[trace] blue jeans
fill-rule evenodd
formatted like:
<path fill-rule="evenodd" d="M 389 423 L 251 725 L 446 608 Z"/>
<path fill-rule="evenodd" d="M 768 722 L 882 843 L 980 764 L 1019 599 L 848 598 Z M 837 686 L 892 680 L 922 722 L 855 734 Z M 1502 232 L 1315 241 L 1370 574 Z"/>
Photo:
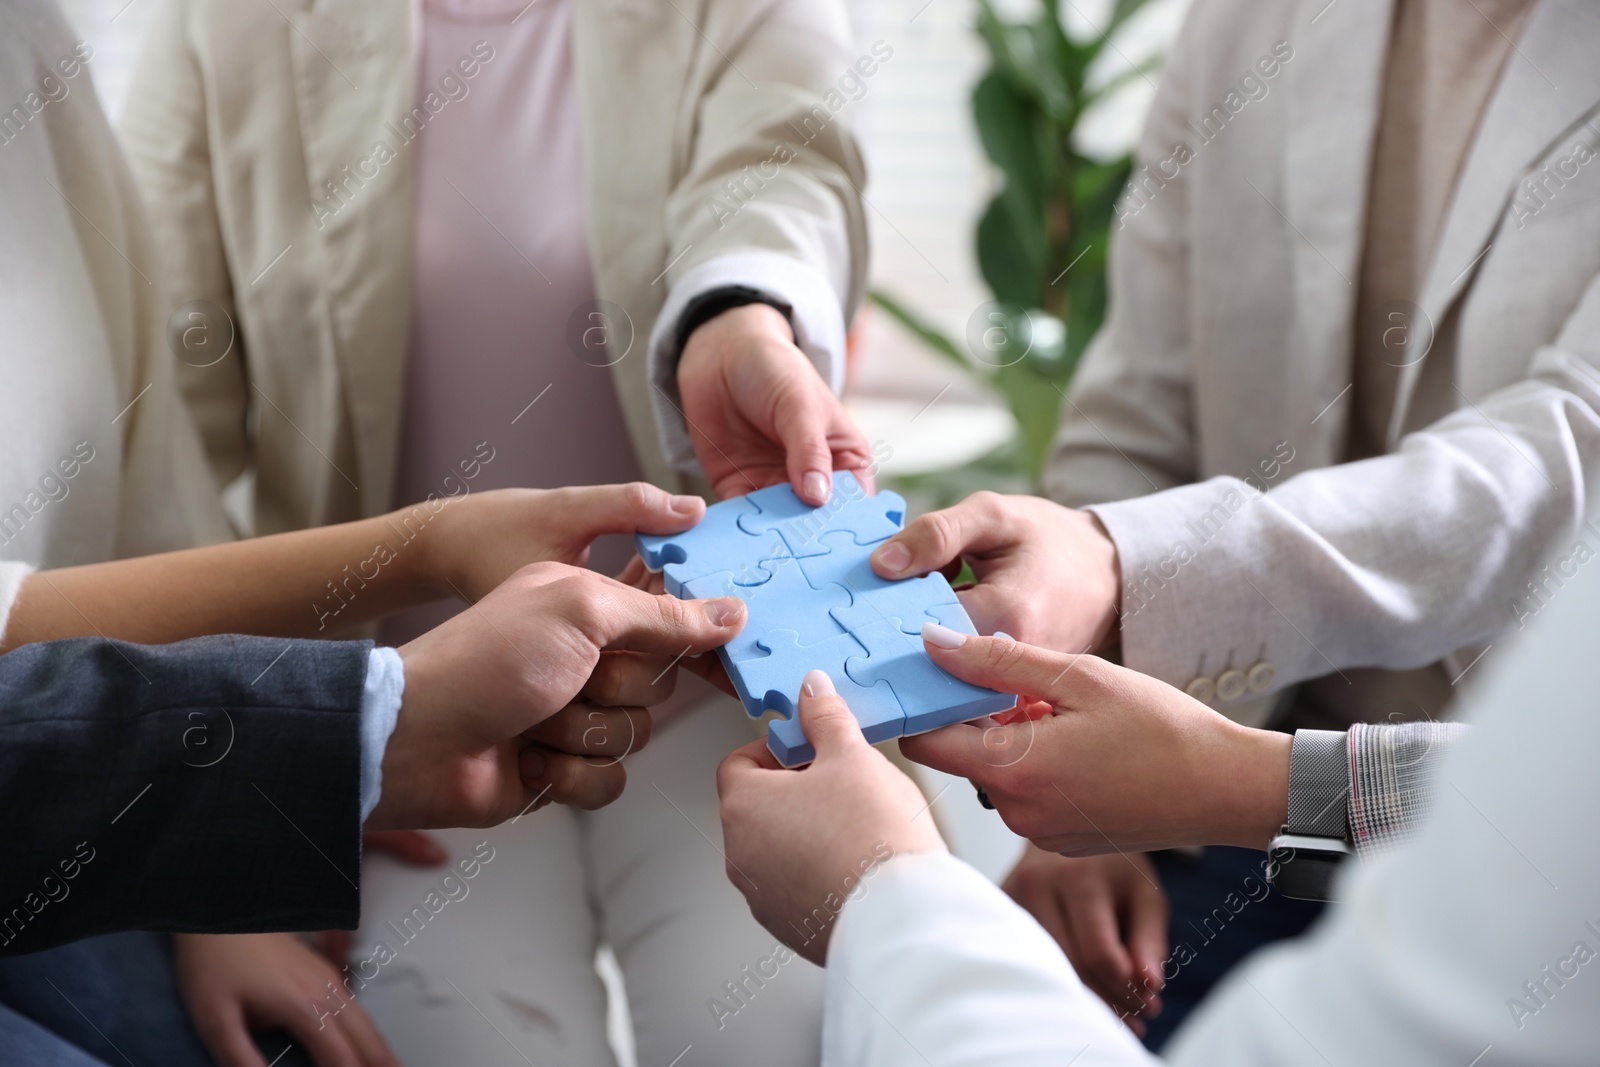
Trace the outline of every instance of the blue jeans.
<path fill-rule="evenodd" d="M 35 1067 L 118 1067 L 129 1063 L 165 1067 L 215 1067 L 183 1007 L 175 981 L 169 935 L 132 932 L 92 938 L 31 954 L 0 958 L 0 1062 Z M 284 1035 L 257 1035 L 257 1045 L 270 1063 L 291 1043 Z M 275 1067 L 308 1067 L 310 1062 L 297 1047 L 277 1062 Z"/>
<path fill-rule="evenodd" d="M 1163 971 L 1167 977 L 1161 1014 L 1148 1021 L 1144 1044 L 1157 1053 L 1180 1024 L 1226 973 L 1259 947 L 1303 933 L 1324 909 L 1321 903 L 1292 900 L 1271 889 L 1265 878 L 1266 853 L 1243 848 L 1207 847 L 1199 859 L 1177 852 L 1159 852 L 1151 855 L 1171 904 L 1169 956 Z"/>

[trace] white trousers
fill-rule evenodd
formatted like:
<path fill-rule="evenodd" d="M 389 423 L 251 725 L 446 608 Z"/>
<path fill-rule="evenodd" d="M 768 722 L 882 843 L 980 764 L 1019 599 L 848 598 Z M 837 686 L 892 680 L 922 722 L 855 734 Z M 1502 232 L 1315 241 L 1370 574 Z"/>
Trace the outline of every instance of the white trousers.
<path fill-rule="evenodd" d="M 408 867 L 377 853 L 364 861 L 361 926 L 350 950 L 352 982 L 364 982 L 357 995 L 406 1067 L 611 1067 L 615 1061 L 606 1036 L 607 994 L 592 964 L 599 944 L 610 944 L 621 966 L 630 1005 L 639 1067 L 762 1064 L 766 1067 L 819 1063 L 823 972 L 800 958 L 774 954 L 776 940 L 757 925 L 725 874 L 714 772 L 724 755 L 756 735 L 738 702 L 720 696 L 671 721 L 644 750 L 627 756 L 628 785 L 621 800 L 592 814 L 553 805 L 495 829 L 443 831 L 434 836 L 451 855 L 451 870 Z"/>

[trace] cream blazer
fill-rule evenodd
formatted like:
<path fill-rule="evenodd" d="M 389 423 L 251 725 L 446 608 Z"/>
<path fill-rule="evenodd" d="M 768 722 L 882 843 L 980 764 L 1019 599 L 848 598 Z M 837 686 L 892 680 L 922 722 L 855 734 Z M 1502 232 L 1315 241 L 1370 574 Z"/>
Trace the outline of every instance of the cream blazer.
<path fill-rule="evenodd" d="M 1413 328 L 1433 327 L 1432 350 L 1405 368 L 1389 427 L 1390 455 L 1340 466 L 1350 413 L 1352 333 L 1368 180 L 1393 0 L 1196 0 L 1162 78 L 1112 245 L 1111 313 L 1072 386 L 1046 481 L 1055 499 L 1096 507 L 1121 552 L 1124 576 L 1123 652 L 1129 665 L 1226 705 L 1349 667 L 1412 668 L 1459 650 L 1451 677 L 1468 669 L 1477 653 L 1541 612 L 1600 547 L 1600 532 L 1583 524 L 1600 449 L 1600 6 L 1580 0 L 1539 0 L 1483 113 L 1445 217 Z"/>
<path fill-rule="evenodd" d="M 159 249 L 174 299 L 211 301 L 237 325 L 234 352 L 213 367 L 180 367 L 183 386 L 221 483 L 254 472 L 254 532 L 264 533 L 368 516 L 389 506 L 395 471 L 409 320 L 412 178 L 407 148 L 383 166 L 367 164 L 379 142 L 398 145 L 390 127 L 416 106 L 414 12 L 408 0 L 165 0 L 127 97 L 121 133 L 153 218 Z M 670 323 L 657 324 L 701 288 L 736 279 L 772 290 L 797 307 L 797 340 L 833 381 L 842 376 L 844 322 L 860 299 L 867 260 L 860 192 L 865 176 L 835 84 L 857 62 L 840 0 L 573 0 L 574 67 L 581 116 L 588 233 L 598 298 L 622 307 L 635 342 L 612 371 L 642 470 L 658 484 L 676 485 L 688 457 L 672 403 Z M 708 209 L 728 197 L 723 183 L 759 172 L 781 144 L 794 156 L 735 213 Z M 323 209 L 331 181 L 346 190 L 337 213 Z M 664 435 L 679 442 L 671 460 L 660 442 Z"/>

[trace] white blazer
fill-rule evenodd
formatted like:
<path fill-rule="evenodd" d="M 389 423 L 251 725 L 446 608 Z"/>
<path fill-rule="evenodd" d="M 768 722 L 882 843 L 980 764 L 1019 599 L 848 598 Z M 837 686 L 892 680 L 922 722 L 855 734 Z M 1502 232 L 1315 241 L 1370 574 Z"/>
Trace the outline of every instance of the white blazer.
<path fill-rule="evenodd" d="M 1161 80 L 1111 251 L 1111 314 L 1074 381 L 1046 481 L 1055 499 L 1094 508 L 1119 547 L 1125 581 L 1121 647 L 1126 664 L 1181 687 L 1204 677 L 1241 700 L 1340 668 L 1417 668 L 1515 629 L 1566 580 L 1538 577 L 1543 593 L 1528 589 L 1545 551 L 1577 542 L 1587 502 L 1584 481 L 1600 464 L 1600 6 L 1580 0 L 1541 0 L 1527 18 L 1463 164 L 1419 305 L 1436 338 L 1426 358 L 1405 368 L 1389 429 L 1390 455 L 1340 466 L 1351 405 L 1352 327 L 1371 158 L 1393 0 L 1196 0 Z M 1173 159 L 1178 141 L 1193 149 L 1187 162 Z M 1207 121 L 1216 134 L 1204 142 L 1194 130 Z M 1457 656 L 1455 674 L 1478 653 Z"/>

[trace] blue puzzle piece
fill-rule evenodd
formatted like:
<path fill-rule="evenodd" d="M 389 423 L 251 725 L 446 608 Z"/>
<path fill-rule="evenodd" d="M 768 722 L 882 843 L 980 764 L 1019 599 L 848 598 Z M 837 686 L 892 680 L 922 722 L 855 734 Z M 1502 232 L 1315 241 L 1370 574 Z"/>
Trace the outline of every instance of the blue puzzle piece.
<path fill-rule="evenodd" d="M 736 595 L 746 602 L 749 613 L 745 631 L 718 652 L 748 713 L 758 718 L 769 706 L 787 717 L 769 724 L 768 747 L 788 766 L 814 757 L 794 713 L 804 672 L 815 667 L 827 671 L 872 742 L 1010 708 L 1014 698 L 969 686 L 944 673 L 927 658 L 919 635 L 922 623 L 931 619 L 972 633 L 971 624 L 942 575 L 892 582 L 877 577 L 867 564 L 872 545 L 897 531 L 904 518 L 904 500 L 891 492 L 868 497 L 852 474 L 835 474 L 835 492 L 828 505 L 815 509 L 801 503 L 788 486 L 776 486 L 711 506 L 696 528 L 676 535 L 639 535 L 635 541 L 647 565 L 664 572 L 667 591 L 685 597 Z"/>
<path fill-rule="evenodd" d="M 927 610 L 935 606 L 958 604 L 956 595 L 943 575 L 936 572 L 920 577 L 892 580 L 879 577 L 870 567 L 870 551 L 854 544 L 848 531 L 826 533 L 819 540 L 828 551 L 798 559 L 799 567 L 814 589 L 820 591 L 840 585 L 851 595 L 851 606 L 832 612 L 845 629 L 851 630 L 890 618 L 902 619 L 909 633 L 919 633 Z"/>
<path fill-rule="evenodd" d="M 752 535 L 777 534 L 797 558 L 818 554 L 817 540 L 823 533 L 849 531 L 857 545 L 873 544 L 890 536 L 900 529 L 904 519 L 905 500 L 891 491 L 869 496 L 851 472 L 836 472 L 833 477 L 833 489 L 828 503 L 815 507 L 804 503 L 786 486 L 761 490 L 744 498 L 756 506 L 756 513 L 744 512 L 736 519 L 740 528 Z"/>
<path fill-rule="evenodd" d="M 735 675 L 733 664 L 765 655 L 756 643 L 766 634 L 779 629 L 795 630 L 802 644 L 815 644 L 847 631 L 831 614 L 832 608 L 847 608 L 850 602 L 848 594 L 842 588 L 820 592 L 812 589 L 791 558 L 784 558 L 770 571 L 763 569 L 761 574 L 771 574 L 769 581 L 754 585 L 741 584 L 738 575 L 726 572 L 696 578 L 684 584 L 682 596 L 689 598 L 736 596 L 745 602 L 748 614 L 744 629 L 718 652 L 731 675 Z M 763 709 L 746 705 L 752 716 L 759 716 Z"/>
<path fill-rule="evenodd" d="M 887 681 L 905 712 L 902 734 L 909 735 L 1003 711 L 1016 705 L 1015 697 L 966 683 L 935 665 L 925 652 L 922 641 L 901 631 L 899 620 L 889 620 L 853 630 L 852 635 L 867 651 L 867 656 L 849 659 L 844 668 L 857 685 L 868 686 Z"/>
<path fill-rule="evenodd" d="M 824 669 L 856 718 L 870 743 L 900 736 L 905 713 L 890 686 L 858 683 L 847 673 L 846 664 L 853 657 L 864 655 L 869 651 L 850 634 L 841 634 L 817 644 L 801 645 L 794 630 L 774 630 L 761 637 L 760 644 L 770 655 L 740 662 L 735 685 L 746 708 L 757 715 L 770 708 L 785 717 L 768 724 L 768 747 L 784 766 L 793 766 L 813 760 L 816 753 L 805 737 L 797 716 L 797 704 L 803 677 L 810 669 Z"/>
<path fill-rule="evenodd" d="M 664 573 L 667 592 L 682 597 L 685 583 L 713 574 L 733 572 L 741 584 L 758 584 L 764 580 L 759 569 L 760 561 L 788 552 L 783 541 L 775 535 L 746 533 L 737 522 L 742 515 L 759 513 L 747 498 L 735 498 L 710 506 L 703 520 L 689 531 L 671 535 L 635 535 L 636 546 L 647 567 Z"/>

